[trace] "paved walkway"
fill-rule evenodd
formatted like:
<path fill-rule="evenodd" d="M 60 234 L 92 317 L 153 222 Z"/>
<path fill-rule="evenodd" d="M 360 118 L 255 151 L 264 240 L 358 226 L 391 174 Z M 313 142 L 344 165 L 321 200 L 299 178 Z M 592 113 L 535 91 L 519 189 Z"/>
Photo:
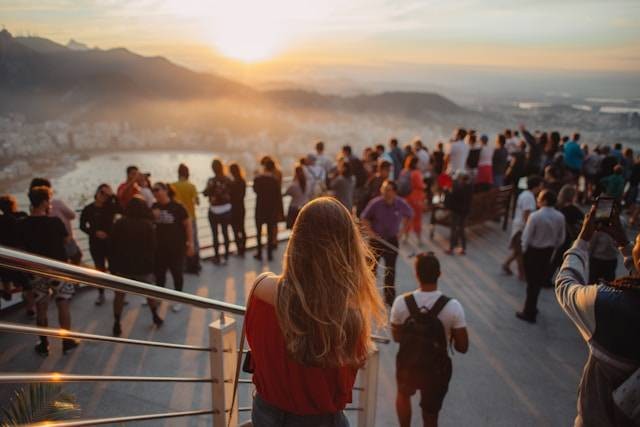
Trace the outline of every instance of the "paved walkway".
<path fill-rule="evenodd" d="M 559 308 L 550 289 L 541 293 L 539 321 L 535 326 L 524 323 L 514 318 L 514 312 L 520 308 L 525 294 L 524 284 L 514 278 L 501 275 L 499 265 L 506 253 L 507 234 L 492 223 L 469 230 L 468 256 L 447 257 L 443 252 L 448 231 L 439 228 L 434 241 L 426 243 L 425 249 L 433 250 L 442 261 L 443 275 L 440 285 L 445 293 L 460 300 L 466 311 L 470 337 L 470 351 L 466 354 L 453 356 L 454 374 L 441 416 L 442 426 L 571 426 L 575 412 L 576 390 L 581 370 L 587 356 L 586 347 L 573 326 Z M 205 376 L 209 373 L 207 353 L 85 342 L 73 353 L 62 357 L 59 342 L 53 342 L 50 356 L 43 359 L 33 352 L 34 336 L 0 334 L 0 372 L 54 371 L 80 374 L 186 376 Z M 66 389 L 76 394 L 82 406 L 84 417 L 98 417 L 210 408 L 209 384 L 104 383 L 100 384 L 67 384 Z M 153 328 L 147 307 L 142 306 L 142 297 L 130 297 L 123 318 L 124 337 L 203 345 L 207 345 L 207 326 L 218 314 L 186 306 L 180 313 L 172 313 L 165 303 L 161 310 L 166 323 L 159 329 Z M 208 297 L 244 304 L 248 289 L 256 275 L 265 270 L 280 271 L 281 262 L 259 263 L 249 256 L 245 259 L 234 258 L 227 267 L 218 267 L 206 262 L 200 276 L 187 276 L 185 291 Z M 73 329 L 78 331 L 110 335 L 112 326 L 111 306 L 94 307 L 95 291 L 78 292 L 73 302 Z M 382 345 L 376 426 L 397 426 L 394 408 L 395 388 L 394 371 L 396 344 Z M 404 244 L 398 263 L 397 286 L 402 293 L 414 287 L 410 254 L 418 248 Z M 137 425 L 198 426 L 211 425 L 210 417 L 141 423 Z M 0 315 L 2 321 L 30 323 L 21 310 Z M 240 385 L 240 406 L 248 406 L 250 401 L 249 385 Z M 0 402 L 6 402 L 14 386 L 0 385 Z M 417 398 L 414 397 L 414 425 L 420 425 Z M 57 325 L 55 309 L 50 312 L 51 325 Z M 348 415 L 355 424 L 354 413 Z M 285 247 L 281 243 L 279 255 Z M 108 292 L 109 304 L 113 296 Z"/>

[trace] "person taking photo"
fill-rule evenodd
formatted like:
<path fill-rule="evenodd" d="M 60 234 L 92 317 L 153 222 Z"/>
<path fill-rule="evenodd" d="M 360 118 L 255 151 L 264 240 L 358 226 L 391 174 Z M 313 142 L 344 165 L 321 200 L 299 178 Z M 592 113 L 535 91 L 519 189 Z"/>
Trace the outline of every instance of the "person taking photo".
<path fill-rule="evenodd" d="M 580 233 L 570 249 L 565 253 L 564 261 L 555 281 L 556 297 L 560 305 L 579 331 L 589 348 L 589 356 L 583 371 L 578 391 L 577 415 L 574 426 L 637 426 L 640 421 L 637 398 L 633 404 L 633 394 L 638 395 L 640 375 L 640 280 L 638 273 L 640 266 L 640 234 L 633 243 L 629 241 L 619 219 L 619 213 L 614 209 L 609 225 L 596 220 L 594 206 L 586 217 Z M 592 284 L 588 283 L 589 244 L 597 230 L 609 234 L 615 242 L 624 258 L 624 265 L 628 275 L 611 281 Z"/>

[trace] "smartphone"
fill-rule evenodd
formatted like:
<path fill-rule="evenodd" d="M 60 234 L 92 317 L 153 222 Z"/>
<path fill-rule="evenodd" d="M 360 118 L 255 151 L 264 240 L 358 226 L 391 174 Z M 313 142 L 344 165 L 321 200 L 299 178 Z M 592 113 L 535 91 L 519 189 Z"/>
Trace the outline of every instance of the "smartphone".
<path fill-rule="evenodd" d="M 608 223 L 612 220 L 615 204 L 615 198 L 602 196 L 597 198 L 596 202 L 596 206 L 595 217 L 596 221 L 602 223 Z"/>

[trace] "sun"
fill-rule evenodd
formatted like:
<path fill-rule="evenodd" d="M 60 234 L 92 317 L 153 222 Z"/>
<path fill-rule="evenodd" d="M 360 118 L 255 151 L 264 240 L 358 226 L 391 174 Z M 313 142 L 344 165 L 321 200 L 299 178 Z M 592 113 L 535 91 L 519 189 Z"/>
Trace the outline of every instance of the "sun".
<path fill-rule="evenodd" d="M 213 41 L 215 46 L 221 54 L 227 57 L 249 63 L 265 61 L 275 56 L 283 46 L 283 42 L 277 38 L 274 34 L 267 31 L 261 31 L 258 29 L 234 28 L 218 32 Z"/>
<path fill-rule="evenodd" d="M 249 6 L 244 2 L 225 3 L 224 8 L 219 8 L 220 15 L 210 30 L 210 39 L 218 51 L 225 56 L 246 62 L 255 62 L 268 60 L 276 55 L 284 48 L 291 37 L 292 33 L 276 9 L 268 7 L 268 2 L 253 3 Z"/>

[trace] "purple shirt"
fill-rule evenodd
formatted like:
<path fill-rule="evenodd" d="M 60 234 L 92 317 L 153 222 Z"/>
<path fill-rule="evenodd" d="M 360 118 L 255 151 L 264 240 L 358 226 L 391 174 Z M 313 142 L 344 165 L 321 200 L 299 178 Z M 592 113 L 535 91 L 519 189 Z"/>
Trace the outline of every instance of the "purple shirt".
<path fill-rule="evenodd" d="M 403 218 L 409 219 L 413 216 L 413 212 L 410 206 L 400 197 L 396 197 L 393 203 L 388 204 L 381 195 L 370 201 L 362 213 L 361 218 L 369 221 L 374 232 L 384 239 L 395 238 L 398 236 Z"/>

